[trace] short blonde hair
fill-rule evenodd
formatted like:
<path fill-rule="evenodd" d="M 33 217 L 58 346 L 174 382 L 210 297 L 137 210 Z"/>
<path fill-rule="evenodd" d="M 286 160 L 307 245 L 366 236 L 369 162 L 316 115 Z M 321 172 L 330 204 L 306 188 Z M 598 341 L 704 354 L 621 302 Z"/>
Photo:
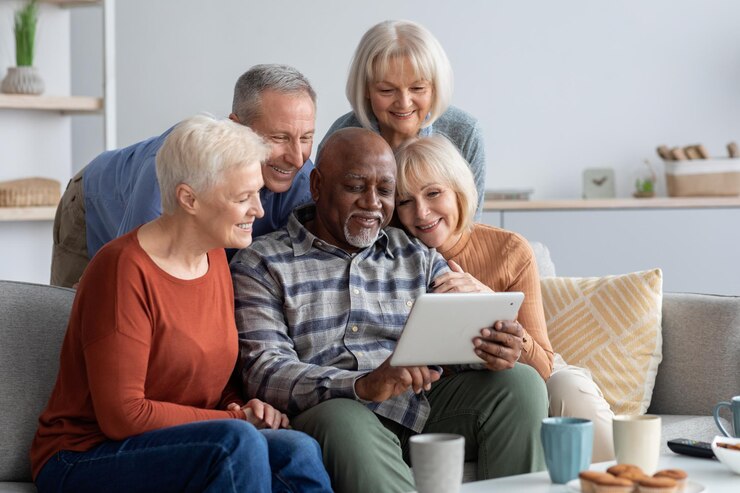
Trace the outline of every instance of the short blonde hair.
<path fill-rule="evenodd" d="M 433 86 L 433 98 L 429 116 L 423 123 L 423 127 L 429 126 L 448 109 L 453 91 L 453 77 L 452 70 L 448 57 L 439 42 L 426 28 L 412 21 L 400 20 L 388 20 L 375 25 L 364 34 L 357 47 L 350 66 L 346 88 L 346 95 L 356 116 L 364 128 L 372 129 L 371 120 L 372 110 L 368 97 L 368 87 L 370 83 L 381 80 L 385 77 L 393 60 L 402 57 L 407 58 L 415 71 L 415 75 L 431 82 Z"/>
<path fill-rule="evenodd" d="M 472 227 L 478 200 L 478 195 L 473 175 L 468 164 L 454 144 L 442 135 L 436 135 L 412 139 L 401 145 L 395 153 L 397 164 L 397 173 L 396 192 L 398 197 L 403 197 L 411 194 L 411 189 L 419 187 L 430 182 L 439 183 L 452 189 L 456 194 L 459 211 L 459 222 L 455 234 Z"/>
<path fill-rule="evenodd" d="M 178 124 L 166 138 L 156 157 L 156 172 L 160 190 L 163 213 L 172 215 L 177 209 L 176 187 L 181 184 L 187 184 L 198 193 L 206 193 L 214 185 L 220 182 L 223 173 L 228 170 L 266 160 L 270 154 L 270 147 L 252 129 L 227 119 L 218 120 L 209 115 L 197 115 L 184 120 Z"/>

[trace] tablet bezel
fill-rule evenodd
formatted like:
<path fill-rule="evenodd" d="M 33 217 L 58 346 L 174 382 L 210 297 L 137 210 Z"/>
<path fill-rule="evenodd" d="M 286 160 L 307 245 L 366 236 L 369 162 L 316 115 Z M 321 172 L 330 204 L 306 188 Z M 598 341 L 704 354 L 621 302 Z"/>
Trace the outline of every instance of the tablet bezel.
<path fill-rule="evenodd" d="M 390 360 L 391 366 L 415 366 L 484 363 L 475 353 L 472 339 L 480 333 L 480 329 L 492 326 L 494 322 L 501 320 L 515 320 L 525 295 L 521 292 L 495 292 L 491 293 L 447 293 L 441 294 L 425 293 L 415 301 Z"/>

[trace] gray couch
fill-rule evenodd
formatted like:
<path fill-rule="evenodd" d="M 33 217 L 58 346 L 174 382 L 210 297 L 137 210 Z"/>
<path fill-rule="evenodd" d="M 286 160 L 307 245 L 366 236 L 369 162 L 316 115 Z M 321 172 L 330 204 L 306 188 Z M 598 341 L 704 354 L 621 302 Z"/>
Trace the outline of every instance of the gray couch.
<path fill-rule="evenodd" d="M 659 368 L 650 412 L 664 415 L 663 426 L 664 439 L 683 437 L 706 440 L 715 435 L 715 427 L 709 415 L 714 403 L 740 393 L 740 297 L 697 294 L 669 293 L 664 296 L 663 313 L 663 361 Z M 30 482 L 29 447 L 37 425 L 37 419 L 48 398 L 56 376 L 60 348 L 75 291 L 62 288 L 11 281 L 0 281 L 0 436 L 0 492 L 36 491 Z"/>

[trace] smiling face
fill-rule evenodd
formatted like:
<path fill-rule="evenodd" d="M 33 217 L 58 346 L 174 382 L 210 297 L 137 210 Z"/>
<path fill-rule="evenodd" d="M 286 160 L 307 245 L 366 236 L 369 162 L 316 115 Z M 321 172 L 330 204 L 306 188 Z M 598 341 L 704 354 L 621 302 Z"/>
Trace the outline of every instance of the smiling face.
<path fill-rule="evenodd" d="M 412 183 L 408 184 L 409 194 L 398 197 L 396 209 L 398 218 L 410 234 L 420 239 L 426 245 L 444 252 L 456 244 L 462 234 L 459 230 L 460 212 L 457 195 L 453 189 L 441 183 L 433 182 L 422 184 Z"/>
<path fill-rule="evenodd" d="M 382 228 L 387 225 L 393 215 L 394 203 L 396 164 L 390 147 L 375 133 L 359 128 L 343 129 L 332 135 L 323 148 L 319 166 L 311 175 L 311 190 L 316 206 L 316 218 L 311 229 L 317 237 L 350 253 L 373 244 Z"/>
<path fill-rule="evenodd" d="M 289 189 L 295 176 L 309 157 L 312 148 L 315 125 L 315 107 L 309 95 L 304 93 L 292 94 L 279 93 L 273 90 L 266 90 L 261 93 L 260 114 L 248 125 L 271 145 L 271 154 L 268 160 L 264 163 L 262 173 L 266 188 L 277 193 L 285 192 Z"/>
<path fill-rule="evenodd" d="M 265 214 L 260 202 L 259 192 L 263 185 L 263 180 L 259 161 L 247 165 L 234 167 L 224 171 L 218 182 L 209 189 L 196 195 L 198 206 L 197 216 L 204 241 L 216 248 L 244 248 L 250 245 L 252 241 L 252 229 L 255 219 L 260 218 Z"/>
<path fill-rule="evenodd" d="M 434 93 L 433 82 L 421 78 L 416 72 L 408 58 L 404 57 L 392 61 L 387 71 L 380 80 L 368 82 L 368 96 L 373 113 L 377 119 L 381 135 L 394 149 L 404 141 L 417 135 L 431 109 Z"/>

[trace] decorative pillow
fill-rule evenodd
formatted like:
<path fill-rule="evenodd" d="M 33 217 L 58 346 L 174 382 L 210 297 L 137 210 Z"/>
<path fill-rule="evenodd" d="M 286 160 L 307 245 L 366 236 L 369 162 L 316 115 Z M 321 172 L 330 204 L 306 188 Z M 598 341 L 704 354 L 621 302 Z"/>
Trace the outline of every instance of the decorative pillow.
<path fill-rule="evenodd" d="M 561 354 L 568 364 L 588 369 L 615 414 L 644 414 L 649 406 L 659 363 L 662 359 L 661 319 L 662 315 L 662 273 L 660 269 L 622 275 L 590 278 L 576 278 L 554 277 L 541 279 L 543 301 L 549 338 L 555 351 Z"/>

